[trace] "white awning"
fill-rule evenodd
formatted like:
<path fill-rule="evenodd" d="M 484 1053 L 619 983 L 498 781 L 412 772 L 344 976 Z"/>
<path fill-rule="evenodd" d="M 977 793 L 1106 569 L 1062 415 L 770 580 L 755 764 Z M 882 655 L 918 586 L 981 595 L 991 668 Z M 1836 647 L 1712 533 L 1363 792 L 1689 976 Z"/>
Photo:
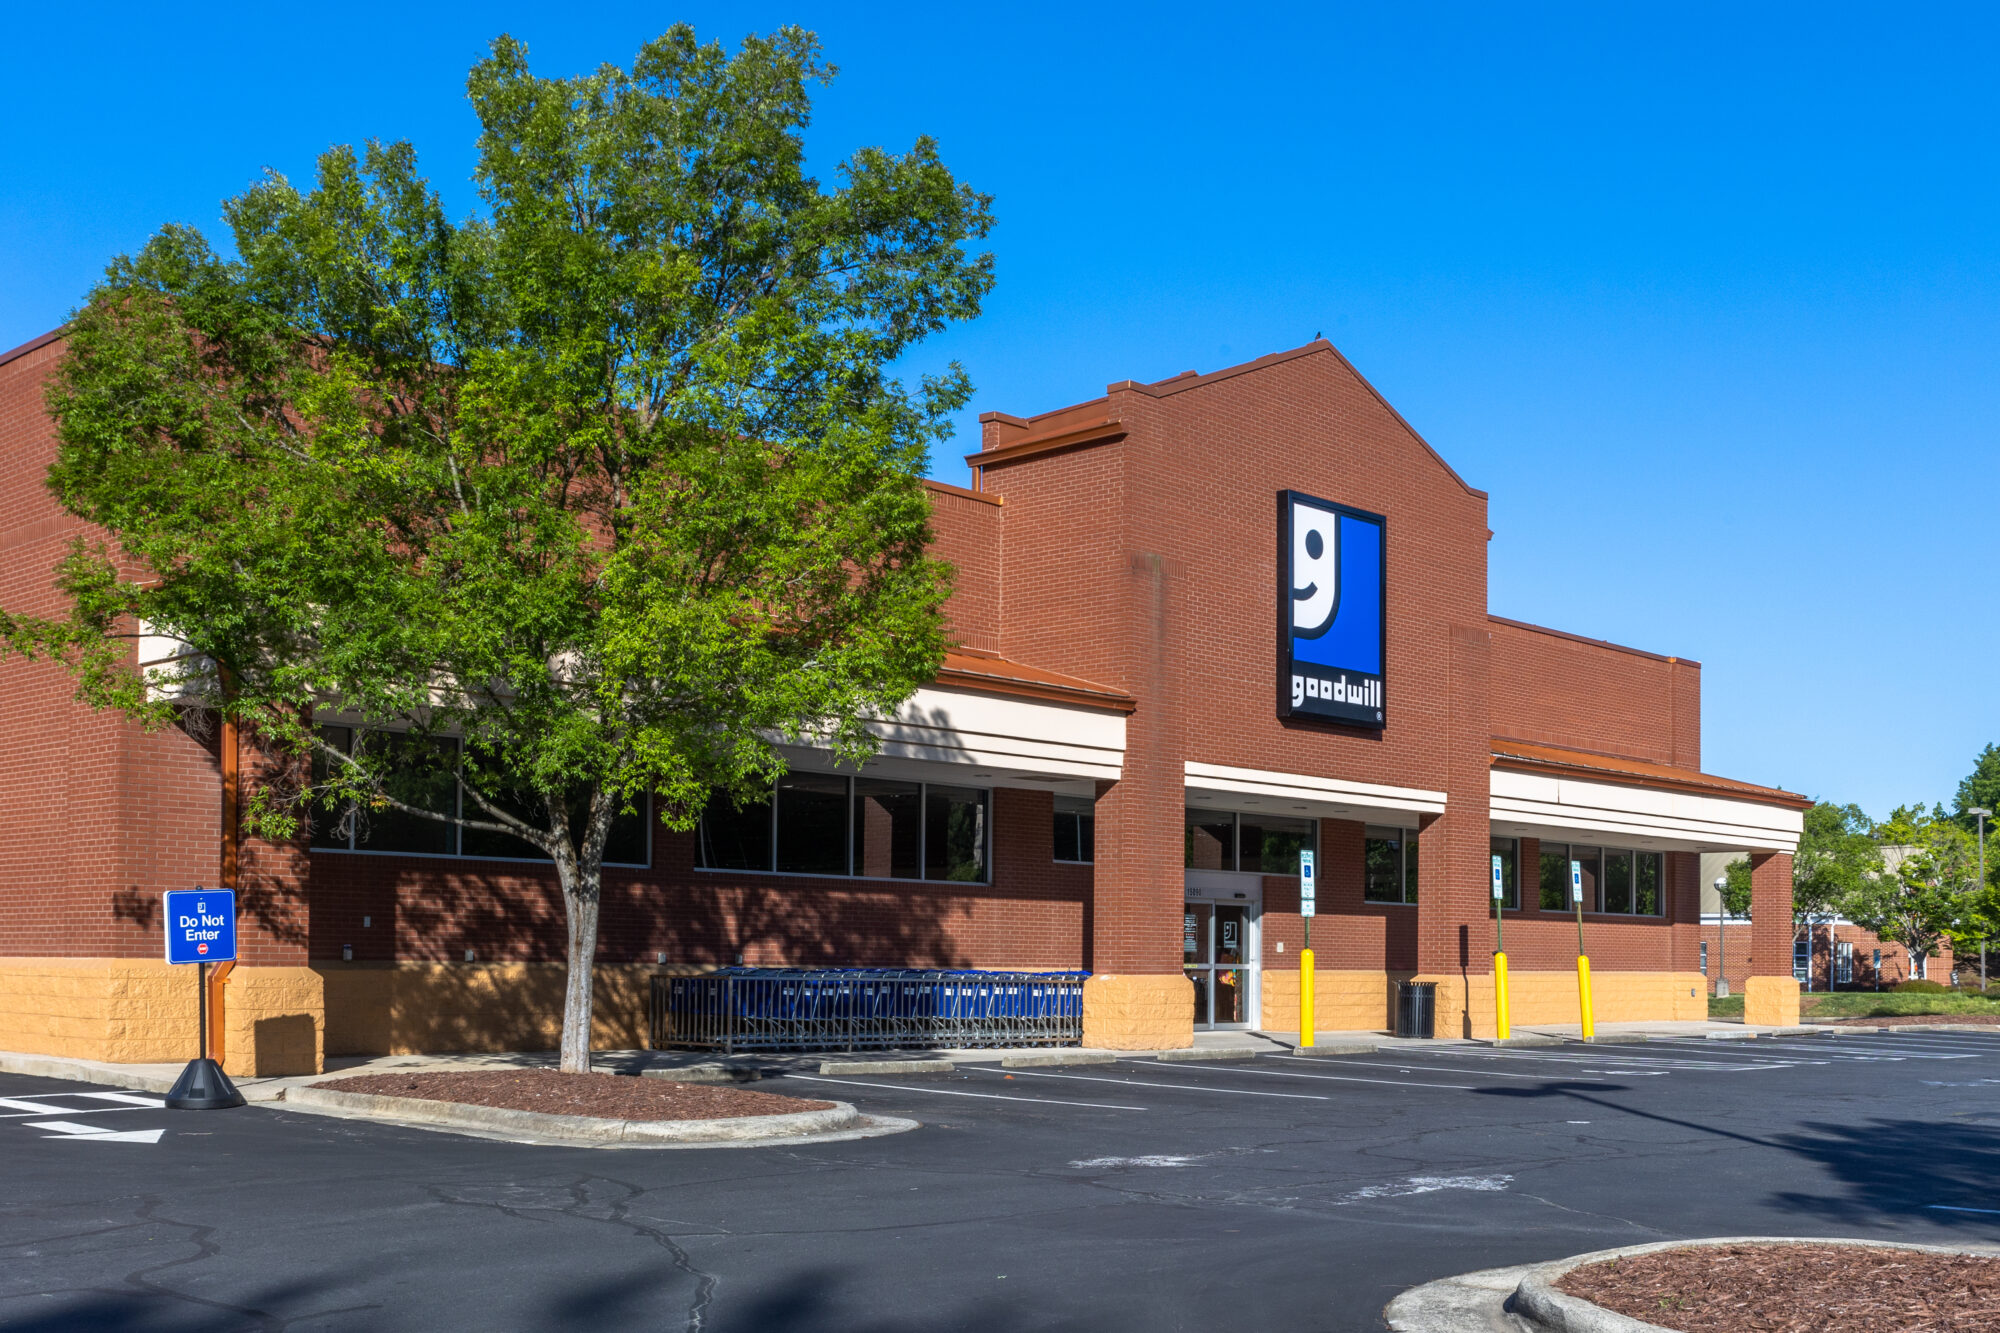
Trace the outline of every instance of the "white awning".
<path fill-rule="evenodd" d="M 1184 765 L 1187 803 L 1214 808 L 1343 819 L 1415 828 L 1421 815 L 1441 814 L 1446 806 L 1446 792 L 1188 761 Z"/>
<path fill-rule="evenodd" d="M 1789 853 L 1797 848 L 1804 812 L 1795 808 L 1739 799 L 1495 768 L 1491 772 L 1490 820 L 1495 835 L 1527 836 L 1559 841 L 1584 841 L 1663 850 L 1743 850 Z"/>

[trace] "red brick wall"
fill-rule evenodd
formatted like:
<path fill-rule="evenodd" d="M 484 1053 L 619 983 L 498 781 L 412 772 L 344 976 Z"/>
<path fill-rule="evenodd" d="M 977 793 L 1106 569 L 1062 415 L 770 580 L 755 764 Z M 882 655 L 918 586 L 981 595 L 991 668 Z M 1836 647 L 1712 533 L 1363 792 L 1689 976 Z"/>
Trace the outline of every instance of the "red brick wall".
<path fill-rule="evenodd" d="M 988 652 L 1000 651 L 1003 507 L 992 499 L 978 496 L 961 488 L 929 482 L 933 511 L 933 554 L 954 567 L 953 591 L 945 609 L 954 643 Z"/>
<path fill-rule="evenodd" d="M 1361 902 L 1361 824 L 1325 820 L 1316 948 L 1325 967 L 1484 972 L 1491 945 L 1486 899 L 1489 737 L 1497 734 L 1693 766 L 1699 762 L 1698 668 L 1487 617 L 1485 495 L 1467 487 L 1337 354 L 1322 346 L 1232 372 L 1157 386 L 1116 385 L 1106 398 L 1018 425 L 990 422 L 990 444 L 1117 415 L 1125 438 L 988 470 L 986 498 L 934 485 L 936 548 L 959 572 L 948 614 L 960 643 L 1125 689 L 1135 695 L 1124 778 L 1101 792 L 1098 872 L 1051 861 L 1049 795 L 1008 788 L 995 792 L 995 882 L 979 886 L 712 874 L 692 869 L 692 838 L 658 831 L 650 870 L 607 870 L 601 953 L 608 961 L 857 963 L 1090 967 L 1100 971 L 1173 972 L 1179 969 L 1185 762 L 1192 760 L 1446 790 L 1448 813 L 1423 827 L 1421 900 L 1416 907 Z M 0 662 L 0 797 L 11 823 L 0 848 L 0 952 L 152 955 L 158 951 L 157 892 L 216 877 L 219 803 L 213 747 L 176 730 L 152 736 L 74 705 L 61 672 Z M 493 862 L 321 854 L 251 842 L 244 851 L 245 957 L 255 962 L 338 958 L 344 944 L 361 960 L 559 958 L 562 918 L 551 871 Z M 1275 492 L 1290 487 L 1388 516 L 1388 726 L 1377 732 L 1275 717 Z M 38 401 L 54 347 L 0 366 L 0 606 L 55 611 L 48 575 L 74 525 L 40 487 L 54 440 Z M 1587 917 L 1588 948 L 1600 969 L 1695 969 L 1698 948 L 1694 857 L 1674 855 L 1668 920 Z M 1532 910 L 1508 915 L 1507 942 L 1517 968 L 1569 968 L 1576 948 L 1571 918 Z M 1294 880 L 1266 879 L 1265 961 L 1281 967 L 1303 941 Z M 1524 893 L 1535 894 L 1531 841 L 1524 856 Z"/>
<path fill-rule="evenodd" d="M 1485 496 L 1466 487 L 1336 353 L 1322 345 L 1234 372 L 1157 386 L 1114 385 L 1101 408 L 1068 409 L 1069 417 L 1111 416 L 1124 422 L 1125 439 L 987 469 L 984 489 L 1004 496 L 1008 512 L 1004 646 L 1007 656 L 1122 687 L 1140 701 L 1128 727 L 1124 778 L 1100 798 L 1097 955 L 1105 971 L 1162 972 L 1178 968 L 1184 764 L 1188 759 L 1289 772 L 1364 774 L 1371 781 L 1450 791 L 1450 813 L 1423 834 L 1438 891 L 1416 914 L 1423 966 L 1457 965 L 1452 898 L 1479 894 L 1487 833 L 1485 655 Z M 1387 515 L 1389 724 L 1381 733 L 1275 717 L 1275 494 L 1288 487 Z"/>
<path fill-rule="evenodd" d="M 1700 767 L 1700 663 L 1644 652 L 1497 617 L 1490 618 L 1492 659 L 1491 718 L 1494 735 L 1525 741 L 1624 756 L 1695 769 Z"/>

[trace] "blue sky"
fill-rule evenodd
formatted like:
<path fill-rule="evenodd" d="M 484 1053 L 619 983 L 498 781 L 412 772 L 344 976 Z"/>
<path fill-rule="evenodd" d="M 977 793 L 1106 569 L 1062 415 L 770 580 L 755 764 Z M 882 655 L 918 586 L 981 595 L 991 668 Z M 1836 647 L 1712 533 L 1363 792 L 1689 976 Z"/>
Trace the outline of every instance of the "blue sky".
<path fill-rule="evenodd" d="M 1326 334 L 1470 481 L 1492 493 L 1491 606 L 1497 612 L 1704 662 L 1705 768 L 1886 810 L 1898 801 L 1945 799 L 2000 723 L 1991 596 L 2000 343 L 1999 19 L 1986 7 L 1773 5 L 1175 7 L 795 5 L 305 7 L 40 6 L 12 16 L 0 64 L 0 348 L 58 324 L 109 258 L 171 219 L 215 229 L 219 203 L 269 165 L 301 178 L 327 144 L 406 136 L 447 195 L 468 209 L 473 120 L 462 97 L 463 73 L 497 31 L 524 38 L 540 71 L 567 74 L 617 60 L 675 19 L 727 41 L 793 21 L 818 30 L 842 75 L 822 96 L 811 144 L 824 165 L 864 142 L 899 147 L 928 131 L 961 177 L 996 196 L 999 284 L 982 319 L 931 343 L 912 368 L 961 359 L 980 388 L 975 408 L 1033 412 L 1098 394 L 1107 381 L 1213 369 Z M 936 474 L 963 480 L 954 448 Z"/>

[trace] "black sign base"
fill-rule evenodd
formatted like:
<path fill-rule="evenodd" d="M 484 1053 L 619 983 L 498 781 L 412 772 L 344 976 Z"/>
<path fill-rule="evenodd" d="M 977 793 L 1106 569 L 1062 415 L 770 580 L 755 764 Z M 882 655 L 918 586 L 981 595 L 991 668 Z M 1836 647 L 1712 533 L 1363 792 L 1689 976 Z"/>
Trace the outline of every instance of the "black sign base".
<path fill-rule="evenodd" d="M 190 1061 L 165 1098 L 165 1105 L 171 1109 L 222 1109 L 245 1106 L 246 1100 L 214 1060 L 202 1058 Z"/>

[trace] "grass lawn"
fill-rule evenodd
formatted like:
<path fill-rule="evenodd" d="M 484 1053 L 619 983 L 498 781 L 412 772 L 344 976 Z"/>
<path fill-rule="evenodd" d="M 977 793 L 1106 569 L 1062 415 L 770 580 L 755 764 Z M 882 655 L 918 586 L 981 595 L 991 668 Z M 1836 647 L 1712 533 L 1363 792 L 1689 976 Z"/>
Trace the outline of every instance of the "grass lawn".
<path fill-rule="evenodd" d="M 1851 1018 L 1906 1015 L 2000 1015 L 2000 988 L 1996 988 L 1988 998 L 1976 993 L 1945 994 L 1850 992 L 1801 994 L 1801 1013 L 1821 1017 Z M 1740 994 L 1725 998 L 1709 997 L 1709 1017 L 1742 1018 L 1744 1000 Z"/>

